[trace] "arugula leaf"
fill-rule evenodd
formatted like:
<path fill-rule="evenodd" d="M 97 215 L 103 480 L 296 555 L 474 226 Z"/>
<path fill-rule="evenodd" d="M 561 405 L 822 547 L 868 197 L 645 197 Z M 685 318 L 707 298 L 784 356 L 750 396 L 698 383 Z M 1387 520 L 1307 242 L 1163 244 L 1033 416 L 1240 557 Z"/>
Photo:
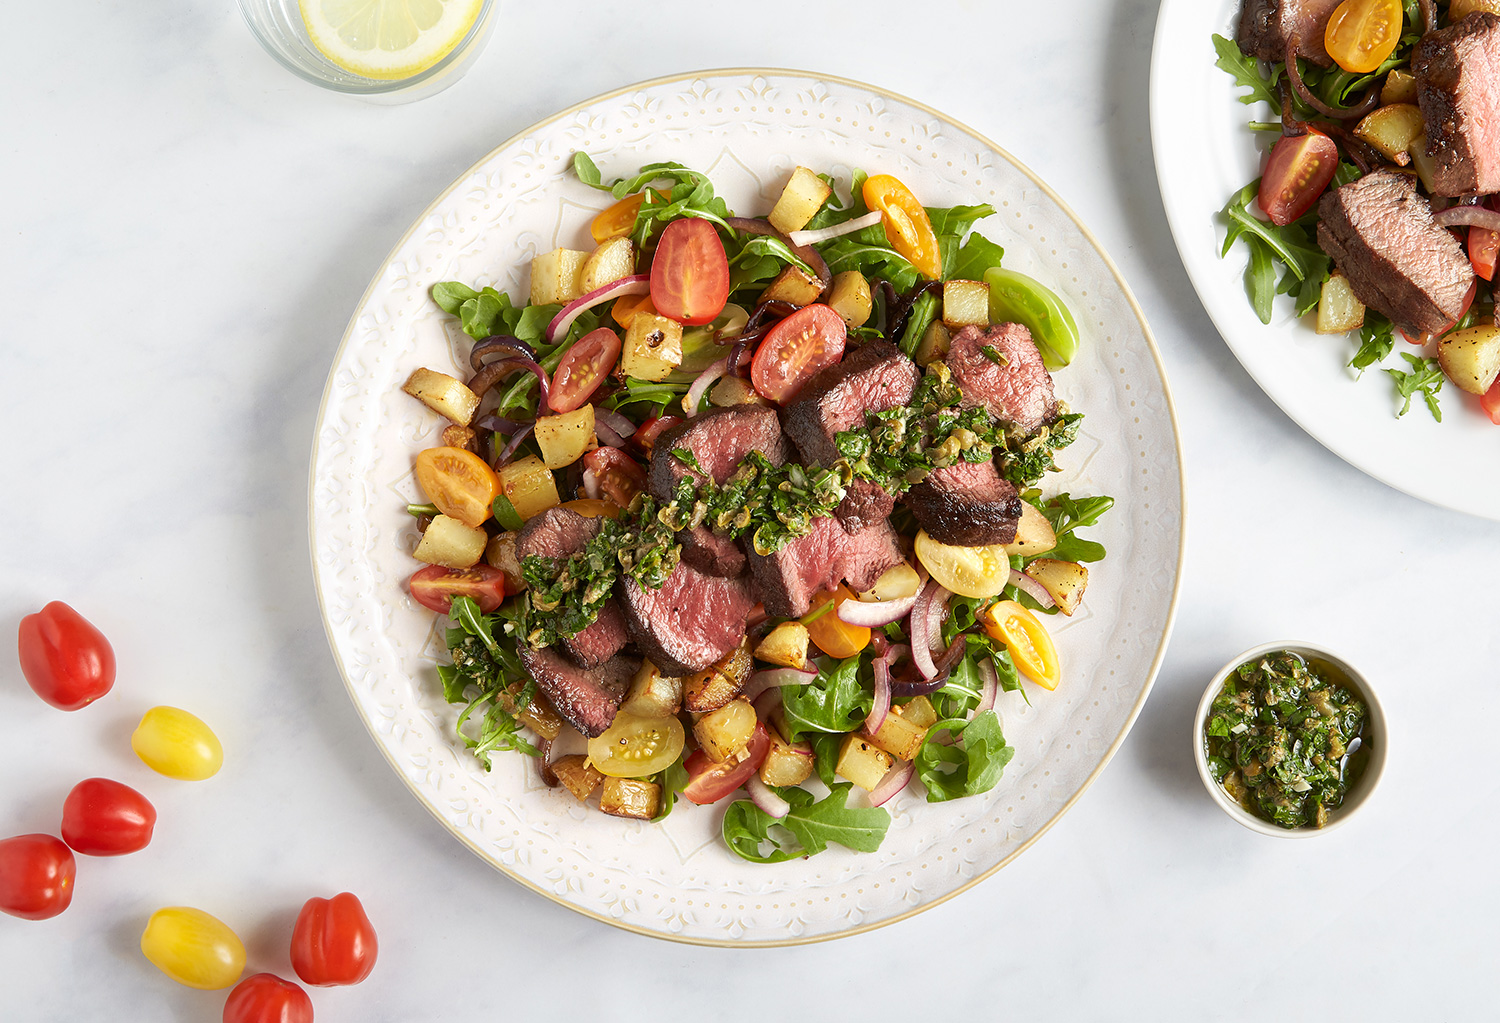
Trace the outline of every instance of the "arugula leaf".
<path fill-rule="evenodd" d="M 836 766 L 844 735 L 840 733 L 816 733 L 807 738 L 814 751 L 816 772 L 823 783 L 831 788 L 836 782 Z"/>
<path fill-rule="evenodd" d="M 827 796 L 815 802 L 810 793 L 798 788 L 780 789 L 778 793 L 792 804 L 792 809 L 779 821 L 746 800 L 735 801 L 726 811 L 721 830 L 726 844 L 738 855 L 751 862 L 775 863 L 823 852 L 831 842 L 859 852 L 873 852 L 879 848 L 890 825 L 890 812 L 878 807 L 850 808 L 845 804 L 852 785 L 846 782 L 833 786 Z M 768 853 L 761 850 L 766 843 L 772 847 Z M 783 838 L 778 832 L 785 830 L 791 837 Z"/>
<path fill-rule="evenodd" d="M 955 235 L 962 235 L 978 221 L 995 214 L 996 210 L 989 204 L 963 205 L 945 208 L 925 208 L 930 220 L 935 234 L 941 236 L 946 234 Z"/>
<path fill-rule="evenodd" d="M 918 297 L 912 307 L 898 345 L 901 351 L 909 357 L 914 356 L 923 336 L 937 316 L 940 304 L 938 297 L 931 292 L 927 292 Z"/>
<path fill-rule="evenodd" d="M 948 276 L 957 279 L 981 281 L 985 270 L 1001 265 L 1004 252 L 1003 246 L 989 240 L 977 233 L 972 233 L 958 251 L 957 258 Z"/>
<path fill-rule="evenodd" d="M 1262 238 L 1252 234 L 1244 238 L 1250 253 L 1246 271 L 1246 285 L 1254 311 L 1263 324 L 1269 324 L 1273 310 L 1273 302 L 1276 292 L 1276 274 L 1271 250 Z"/>
<path fill-rule="evenodd" d="M 795 742 L 802 734 L 822 732 L 843 734 L 857 728 L 872 706 L 872 695 L 859 680 L 861 657 L 857 655 L 840 662 L 830 670 L 820 671 L 818 678 L 808 684 L 783 688 L 783 713 L 790 732 L 789 739 Z"/>
<path fill-rule="evenodd" d="M 670 814 L 680 793 L 684 790 L 690 779 L 683 760 L 679 759 L 657 774 L 654 779 L 661 789 L 660 803 L 657 815 L 652 818 L 652 823 L 658 823 Z"/>
<path fill-rule="evenodd" d="M 1256 59 L 1245 55 L 1234 41 L 1216 33 L 1212 38 L 1217 57 L 1214 65 L 1228 73 L 1235 79 L 1237 84 L 1251 91 L 1238 97 L 1242 103 L 1251 104 L 1258 102 L 1266 102 L 1278 116 L 1281 112 L 1280 102 L 1269 80 L 1262 74 L 1260 62 Z"/>
<path fill-rule="evenodd" d="M 939 721 L 929 729 L 928 736 L 916 758 L 916 772 L 928 789 L 928 802 L 939 802 L 987 792 L 997 784 L 1015 751 L 1005 742 L 998 717 L 992 709 L 977 715 L 971 722 L 957 717 Z M 957 740 L 949 745 L 935 738 L 941 732 L 949 732 Z"/>
<path fill-rule="evenodd" d="M 1269 324 L 1274 294 L 1297 291 L 1299 314 L 1315 304 L 1318 291 L 1330 272 L 1332 261 L 1315 243 L 1316 207 L 1302 218 L 1283 227 L 1278 227 L 1253 215 L 1248 208 L 1258 195 L 1260 179 L 1256 179 L 1233 196 L 1219 214 L 1228 227 L 1220 258 L 1227 255 L 1235 241 L 1244 238 L 1250 248 L 1250 260 L 1246 276 L 1247 290 L 1258 317 Z M 1271 257 L 1283 264 L 1292 278 L 1277 286 Z"/>
<path fill-rule="evenodd" d="M 1433 358 L 1426 358 L 1402 352 L 1402 357 L 1412 367 L 1410 373 L 1394 368 L 1384 369 L 1395 381 L 1398 394 L 1405 402 L 1396 414 L 1398 419 L 1410 409 L 1413 396 L 1420 394 L 1434 419 L 1440 423 L 1442 419 L 1437 396 L 1443 385 L 1444 377 L 1437 360 Z"/>
<path fill-rule="evenodd" d="M 1105 555 L 1105 548 L 1096 542 L 1085 540 L 1076 535 L 1076 530 L 1096 524 L 1114 504 L 1113 497 L 1099 496 L 1076 499 L 1064 492 L 1047 501 L 1040 509 L 1052 525 L 1057 537 L 1057 545 L 1050 551 L 1044 553 L 1046 557 L 1067 561 L 1092 562 L 1101 560 Z"/>
<path fill-rule="evenodd" d="M 1394 327 L 1390 320 L 1383 315 L 1371 309 L 1366 309 L 1365 318 L 1360 333 L 1360 346 L 1348 365 L 1362 375 L 1364 370 L 1388 357 L 1395 346 Z"/>
<path fill-rule="evenodd" d="M 508 531 L 516 531 L 521 529 L 525 523 L 507 496 L 503 493 L 498 493 L 492 504 L 492 514 L 496 522 L 504 529 Z"/>
<path fill-rule="evenodd" d="M 457 596 L 452 599 L 448 616 L 465 632 L 480 639 L 492 657 L 499 657 L 501 653 L 489 625 L 477 604 L 470 597 Z"/>
<path fill-rule="evenodd" d="M 576 177 L 584 184 L 594 188 L 609 191 L 612 187 L 602 184 L 602 175 L 594 161 L 584 151 L 575 151 L 573 159 L 573 169 Z"/>

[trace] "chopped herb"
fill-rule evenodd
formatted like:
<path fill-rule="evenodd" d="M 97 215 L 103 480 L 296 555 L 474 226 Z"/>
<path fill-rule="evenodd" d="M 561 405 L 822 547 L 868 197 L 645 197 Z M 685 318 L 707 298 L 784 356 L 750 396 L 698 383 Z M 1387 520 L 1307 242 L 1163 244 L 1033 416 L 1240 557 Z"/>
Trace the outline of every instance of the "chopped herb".
<path fill-rule="evenodd" d="M 1402 358 L 1412 367 L 1410 373 L 1392 367 L 1384 369 L 1395 381 L 1398 396 L 1404 399 L 1401 409 L 1396 413 L 1397 419 L 1405 415 L 1410 408 L 1413 395 L 1420 394 L 1434 419 L 1441 423 L 1442 417 L 1437 396 L 1443 385 L 1444 376 L 1436 358 L 1426 358 L 1402 352 Z"/>
<path fill-rule="evenodd" d="M 1009 359 L 1007 355 L 1001 352 L 992 345 L 984 345 L 981 350 L 983 355 L 990 361 L 996 365 L 1003 367 L 1009 365 Z"/>

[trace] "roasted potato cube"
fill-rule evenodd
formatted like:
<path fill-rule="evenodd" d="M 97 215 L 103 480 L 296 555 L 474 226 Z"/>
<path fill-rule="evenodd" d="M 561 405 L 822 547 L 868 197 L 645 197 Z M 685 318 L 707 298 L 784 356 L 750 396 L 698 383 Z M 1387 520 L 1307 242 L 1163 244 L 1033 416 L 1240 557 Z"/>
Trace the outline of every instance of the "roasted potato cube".
<path fill-rule="evenodd" d="M 927 729 L 916 725 L 899 714 L 887 713 L 878 730 L 872 734 L 862 727 L 858 736 L 901 761 L 913 760 L 925 741 Z"/>
<path fill-rule="evenodd" d="M 1320 334 L 1341 334 L 1359 328 L 1364 322 L 1365 306 L 1355 295 L 1347 277 L 1335 270 L 1322 286 L 1316 316 L 1316 332 Z"/>
<path fill-rule="evenodd" d="M 860 272 L 851 270 L 839 273 L 833 279 L 827 304 L 841 317 L 850 328 L 862 326 L 870 317 L 873 306 L 871 291 L 867 280 Z"/>
<path fill-rule="evenodd" d="M 748 679 L 752 664 L 748 638 L 717 663 L 709 668 L 683 678 L 683 708 L 694 713 L 706 713 L 720 709 L 736 697 Z"/>
<path fill-rule="evenodd" d="M 537 456 L 528 456 L 510 463 L 497 471 L 502 491 L 523 520 L 527 520 L 560 503 L 560 498 L 551 472 Z"/>
<path fill-rule="evenodd" d="M 1360 121 L 1354 129 L 1354 134 L 1368 143 L 1399 166 L 1404 166 L 1411 162 L 1409 152 L 1415 139 L 1424 136 L 1425 126 L 1420 109 L 1412 103 L 1398 103 L 1378 108 Z"/>
<path fill-rule="evenodd" d="M 486 548 L 484 559 L 490 566 L 501 570 L 504 575 L 507 594 L 520 593 L 527 588 L 522 572 L 522 567 L 516 554 L 515 544 L 518 533 L 513 531 L 505 531 L 490 539 Z"/>
<path fill-rule="evenodd" d="M 1500 373 L 1500 328 L 1491 324 L 1475 326 L 1453 332 L 1441 338 L 1438 343 L 1438 360 L 1445 374 L 1461 389 L 1472 394 L 1481 395 L 1488 391 Z"/>
<path fill-rule="evenodd" d="M 540 416 L 536 419 L 533 434 L 542 453 L 543 464 L 549 469 L 563 468 L 579 460 L 584 454 L 598 446 L 595 430 L 595 414 L 593 404 L 585 404 L 579 408 L 564 414 Z"/>
<path fill-rule="evenodd" d="M 924 729 L 928 729 L 939 720 L 936 710 L 926 696 L 918 696 L 904 704 L 894 708 L 894 712 L 898 714 L 914 726 Z"/>
<path fill-rule="evenodd" d="M 895 758 L 889 753 L 875 746 L 856 733 L 852 733 L 844 740 L 836 765 L 836 772 L 854 784 L 868 791 L 875 789 L 893 765 Z"/>
<path fill-rule="evenodd" d="M 769 404 L 769 402 L 756 391 L 753 385 L 748 379 L 737 376 L 726 376 L 716 383 L 709 393 L 710 403 L 717 407 L 728 407 L 747 404 Z"/>
<path fill-rule="evenodd" d="M 887 601 L 914 596 L 922 586 L 921 576 L 908 562 L 902 561 L 882 574 L 867 591 L 857 594 L 861 601 Z"/>
<path fill-rule="evenodd" d="M 581 754 L 575 754 L 560 758 L 550 766 L 561 784 L 580 802 L 587 800 L 598 788 L 604 776 L 589 763 L 587 757 Z"/>
<path fill-rule="evenodd" d="M 402 388 L 404 392 L 416 398 L 431 409 L 457 425 L 466 426 L 471 422 L 480 402 L 479 397 L 463 383 L 450 375 L 424 368 L 419 368 L 411 373 Z"/>
<path fill-rule="evenodd" d="M 635 265 L 635 255 L 631 240 L 627 237 L 614 237 L 600 244 L 584 263 L 581 271 L 579 295 L 586 294 L 633 274 Z"/>
<path fill-rule="evenodd" d="M 1402 103 L 1417 103 L 1417 88 L 1415 76 L 1411 72 L 1398 68 L 1389 72 L 1381 90 L 1380 101 L 1383 106 Z M 1500 0 L 1489 0 L 1499 7 Z"/>
<path fill-rule="evenodd" d="M 599 804 L 600 809 L 605 813 L 615 816 L 644 820 L 649 820 L 657 814 L 660 802 L 660 785 L 642 779 L 604 777 Z"/>
<path fill-rule="evenodd" d="M 832 194 L 832 188 L 807 167 L 797 166 L 767 219 L 777 230 L 786 233 L 802 229 L 812 218 Z"/>
<path fill-rule="evenodd" d="M 762 303 L 774 300 L 787 302 L 795 306 L 801 307 L 816 302 L 822 293 L 822 283 L 795 266 L 787 265 L 760 295 L 758 301 Z"/>
<path fill-rule="evenodd" d="M 477 433 L 468 426 L 451 425 L 443 429 L 442 436 L 442 442 L 444 446 L 459 448 L 478 455 L 478 446 Z"/>
<path fill-rule="evenodd" d="M 439 513 L 430 522 L 413 554 L 416 559 L 425 563 L 456 569 L 468 568 L 478 563 L 485 552 L 488 536 L 484 529 L 469 526 L 454 518 Z"/>
<path fill-rule="evenodd" d="M 809 638 L 808 629 L 799 621 L 789 621 L 776 626 L 754 649 L 754 658 L 788 668 L 806 669 Z"/>
<path fill-rule="evenodd" d="M 582 274 L 590 253 L 559 248 L 535 257 L 532 261 L 530 283 L 530 302 L 536 305 L 564 304 L 581 296 L 585 292 L 582 286 Z"/>
<path fill-rule="evenodd" d="M 619 370 L 626 376 L 649 381 L 660 381 L 670 374 L 682 361 L 682 326 L 675 321 L 657 314 L 648 314 L 643 311 L 634 315 L 624 338 Z"/>
<path fill-rule="evenodd" d="M 1043 558 L 1038 558 L 1026 566 L 1025 574 L 1039 583 L 1053 599 L 1059 611 L 1066 616 L 1071 616 L 1081 601 L 1088 581 L 1088 570 L 1084 565 L 1074 562 Z"/>
<path fill-rule="evenodd" d="M 939 320 L 935 320 L 928 327 L 919 343 L 913 358 L 918 365 L 924 368 L 934 362 L 946 360 L 951 346 L 951 333 Z"/>
<path fill-rule="evenodd" d="M 760 779 L 767 785 L 782 786 L 798 785 L 810 776 L 814 767 L 814 755 L 811 745 L 805 742 L 789 744 L 773 730 L 767 730 L 770 734 L 770 744 L 766 757 L 759 770 Z"/>
<path fill-rule="evenodd" d="M 692 732 L 699 745 L 710 758 L 717 762 L 741 759 L 740 755 L 744 752 L 757 724 L 757 716 L 749 701 L 742 698 L 735 698 L 717 710 L 704 714 L 695 721 Z"/>
<path fill-rule="evenodd" d="M 942 286 L 942 323 L 952 331 L 968 325 L 989 326 L 989 287 L 988 283 L 965 280 L 948 280 Z"/>
<path fill-rule="evenodd" d="M 1047 552 L 1056 546 L 1056 536 L 1050 522 L 1042 512 L 1029 502 L 1022 502 L 1022 513 L 1017 528 L 1015 539 L 1004 547 L 1008 555 L 1019 555 L 1024 557 Z"/>
<path fill-rule="evenodd" d="M 676 714 L 681 708 L 682 679 L 665 675 L 647 658 L 634 677 L 626 696 L 620 706 L 620 710 L 641 717 L 649 718 L 664 717 Z"/>

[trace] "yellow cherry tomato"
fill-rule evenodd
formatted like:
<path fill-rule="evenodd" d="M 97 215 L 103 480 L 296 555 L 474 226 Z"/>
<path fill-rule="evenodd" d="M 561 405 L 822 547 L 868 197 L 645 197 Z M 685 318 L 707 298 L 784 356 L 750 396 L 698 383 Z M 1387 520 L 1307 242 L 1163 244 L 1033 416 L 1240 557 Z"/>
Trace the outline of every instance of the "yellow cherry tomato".
<path fill-rule="evenodd" d="M 933 579 L 950 591 L 962 596 L 978 598 L 998 595 L 1008 583 L 1010 574 L 1010 561 L 1004 545 L 966 547 L 944 544 L 933 539 L 922 529 L 915 538 L 914 549 L 918 559 Z"/>
<path fill-rule="evenodd" d="M 649 718 L 622 711 L 617 713 L 611 727 L 600 735 L 588 741 L 588 758 L 596 770 L 605 775 L 624 778 L 646 777 L 668 768 L 681 756 L 685 743 L 685 730 L 676 716 Z"/>
<path fill-rule="evenodd" d="M 820 592 L 813 599 L 810 611 L 803 620 L 810 639 L 821 650 L 829 656 L 841 659 L 851 657 L 863 650 L 870 642 L 871 632 L 870 628 L 853 625 L 842 621 L 837 614 L 838 605 L 855 598 L 853 593 L 846 586 L 840 585 L 835 592 Z M 834 606 L 826 610 L 820 610 L 831 601 Z"/>
<path fill-rule="evenodd" d="M 935 233 L 926 210 L 907 187 L 894 176 L 882 174 L 869 177 L 863 186 L 862 196 L 868 208 L 882 212 L 882 223 L 892 247 L 915 266 L 925 276 L 936 281 L 942 274 L 942 258 Z"/>
<path fill-rule="evenodd" d="M 230 927 L 204 911 L 189 907 L 167 907 L 159 910 L 151 916 L 141 938 L 141 949 L 146 958 L 172 979 L 186 986 L 206 990 L 227 988 L 237 982 L 246 966 L 245 946 Z"/>
<path fill-rule="evenodd" d="M 1016 667 L 1024 674 L 1048 690 L 1055 690 L 1060 681 L 1060 664 L 1055 646 L 1047 630 L 1030 611 L 1015 601 L 1005 600 L 996 603 L 981 613 L 981 620 L 987 634 L 994 640 L 1005 645 Z"/>
<path fill-rule="evenodd" d="M 442 513 L 472 527 L 477 527 L 490 517 L 494 500 L 500 491 L 499 478 L 489 464 L 471 452 L 461 448 L 445 446 L 423 450 L 415 459 L 414 473 L 421 488 Z"/>
<path fill-rule="evenodd" d="M 1394 51 L 1401 37 L 1403 24 L 1403 8 L 1401 0 L 1343 0 L 1330 17 L 1325 32 L 1325 46 L 1329 54 L 1342 69 L 1357 73 L 1373 73 Z"/>
<path fill-rule="evenodd" d="M 218 772 L 223 763 L 223 749 L 214 732 L 200 719 L 187 711 L 167 706 L 158 706 L 147 711 L 131 738 L 132 749 L 148 767 L 168 777 L 192 781 L 207 779 Z"/>

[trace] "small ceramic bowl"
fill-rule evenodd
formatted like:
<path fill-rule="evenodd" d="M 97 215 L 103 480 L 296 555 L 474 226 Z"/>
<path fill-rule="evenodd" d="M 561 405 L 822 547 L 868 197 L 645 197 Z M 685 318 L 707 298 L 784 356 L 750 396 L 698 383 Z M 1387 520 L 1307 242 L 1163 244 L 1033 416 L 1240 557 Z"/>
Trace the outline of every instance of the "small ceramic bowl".
<path fill-rule="evenodd" d="M 1379 782 L 1385 765 L 1387 746 L 1387 727 L 1382 707 L 1366 677 L 1345 660 L 1323 648 L 1293 641 L 1283 641 L 1256 646 L 1232 658 L 1212 679 L 1205 691 L 1193 719 L 1193 749 L 1199 775 L 1211 797 L 1222 810 L 1244 827 L 1265 835 L 1281 838 L 1308 838 L 1328 833 L 1345 823 L 1367 800 Z M 1324 827 L 1284 828 L 1258 817 L 1238 804 L 1214 779 L 1209 769 L 1204 731 L 1212 703 L 1229 674 L 1241 665 L 1270 653 L 1283 650 L 1289 651 L 1304 658 L 1325 661 L 1341 672 L 1366 705 L 1368 713 L 1360 738 L 1369 751 L 1364 771 L 1347 793 L 1341 807 L 1330 812 Z"/>

